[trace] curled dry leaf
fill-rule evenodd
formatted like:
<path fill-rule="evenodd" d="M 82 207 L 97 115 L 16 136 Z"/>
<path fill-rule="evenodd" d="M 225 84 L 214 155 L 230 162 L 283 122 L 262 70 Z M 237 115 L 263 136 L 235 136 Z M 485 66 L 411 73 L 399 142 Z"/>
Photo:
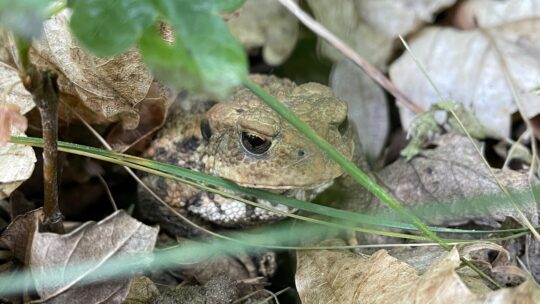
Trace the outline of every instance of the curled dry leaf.
<path fill-rule="evenodd" d="M 29 255 L 29 251 L 34 233 L 37 231 L 37 225 L 43 217 L 43 213 L 42 208 L 39 208 L 18 216 L 14 219 L 4 231 L 0 237 L 0 242 L 11 251 L 14 258 L 25 264 L 28 262 Z"/>
<path fill-rule="evenodd" d="M 479 225 L 486 225 L 496 228 L 500 227 L 500 223 L 509 218 L 523 223 L 517 212 L 502 194 L 501 190 L 467 137 L 456 134 L 444 134 L 432 142 L 435 148 L 423 150 L 420 155 L 409 161 L 401 159 L 386 167 L 378 175 L 381 181 L 403 205 L 409 207 L 429 224 L 436 225 L 453 226 L 473 222 Z M 517 171 L 493 169 L 497 177 L 510 192 L 515 192 L 514 199 L 528 219 L 536 226 L 538 220 L 538 210 L 528 180 L 528 175 Z M 372 208 L 388 210 L 386 206 L 378 202 Z"/>
<path fill-rule="evenodd" d="M 95 115 L 92 122 L 104 123 L 102 122 L 121 121 L 125 129 L 134 129 L 139 122 L 138 104 L 146 98 L 154 77 L 144 66 L 140 54 L 135 50 L 131 50 L 117 57 L 111 58 L 100 58 L 90 54 L 82 49 L 71 35 L 69 28 L 69 12 L 65 10 L 44 22 L 43 38 L 35 44 L 31 59 L 37 65 L 51 68 L 60 72 L 59 85 L 62 101 L 70 97 L 81 101 L 85 111 L 91 110 Z"/>
<path fill-rule="evenodd" d="M 540 97 L 533 92 L 533 88 L 538 85 L 540 77 L 540 58 L 537 53 L 540 48 L 540 19 L 534 18 L 502 25 L 498 27 L 461 31 L 449 28 L 430 27 L 423 30 L 409 43 L 412 51 L 422 64 L 444 98 L 449 98 L 463 104 L 476 115 L 481 123 L 500 136 L 509 136 L 511 119 L 511 115 L 518 110 L 507 78 L 512 80 L 525 115 L 529 118 L 540 113 Z M 441 99 L 409 54 L 405 53 L 390 66 L 390 76 L 398 88 L 423 108 L 428 108 Z M 408 109 L 400 108 L 402 124 L 408 128 L 414 116 Z M 502 67 L 506 64 L 507 70 Z"/>
<path fill-rule="evenodd" d="M 332 73 L 330 77 L 330 85 L 337 97 L 347 102 L 349 110 L 348 111 L 349 120 L 354 123 L 365 153 L 372 160 L 377 159 L 382 151 L 388 135 L 390 124 L 389 110 L 386 98 L 382 89 L 364 72 L 357 66 L 349 60 L 341 60 L 333 66 Z"/>
<path fill-rule="evenodd" d="M 276 1 L 260 0 L 247 0 L 239 10 L 229 16 L 227 21 L 230 30 L 233 35 L 246 49 L 250 50 L 261 47 L 263 48 L 262 54 L 264 61 L 270 65 L 278 65 L 284 62 L 292 52 L 296 44 L 299 28 L 297 19 Z"/>
<path fill-rule="evenodd" d="M 53 303 L 73 303 L 73 299 L 77 299 L 79 303 L 101 303 L 105 301 L 115 303 L 121 302 L 127 295 L 130 285 L 130 279 L 124 278 L 99 282 L 98 278 L 93 278 L 93 283 L 89 285 L 84 285 L 80 283 L 101 267 L 111 267 L 108 262 L 115 258 L 116 263 L 120 263 L 119 257 L 132 257 L 136 255 L 148 254 L 153 250 L 159 229 L 147 226 L 127 215 L 124 211 L 120 210 L 98 223 L 89 222 L 81 226 L 69 234 L 62 235 L 36 232 L 33 238 L 29 263 L 34 278 L 36 289 L 42 299 L 51 298 Z M 55 275 L 51 275 L 48 271 L 53 266 L 55 270 Z M 78 272 L 73 273 L 76 268 Z"/>
<path fill-rule="evenodd" d="M 379 250 L 370 256 L 358 255 L 345 251 L 320 250 L 316 251 L 297 251 L 297 270 L 295 280 L 302 303 L 306 304 L 315 303 L 431 303 L 435 301 L 439 303 L 455 303 L 456 299 L 463 303 L 535 303 L 540 295 L 540 289 L 530 279 L 516 288 L 506 288 L 495 291 L 484 288 L 471 289 L 468 284 L 464 283 L 456 271 L 461 264 L 458 252 L 455 247 L 451 252 L 443 255 L 434 261 L 428 269 L 421 275 L 411 266 L 391 256 L 384 250 Z M 475 283 L 481 283 L 477 277 Z"/>

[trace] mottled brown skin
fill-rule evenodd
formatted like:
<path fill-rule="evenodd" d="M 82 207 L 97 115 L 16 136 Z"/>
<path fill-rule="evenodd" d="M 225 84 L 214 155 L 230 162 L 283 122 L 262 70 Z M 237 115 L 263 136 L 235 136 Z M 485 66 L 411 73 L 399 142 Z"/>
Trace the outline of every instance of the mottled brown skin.
<path fill-rule="evenodd" d="M 151 158 L 229 179 L 242 186 L 264 189 L 305 200 L 310 200 L 332 184 L 334 179 L 343 174 L 340 167 L 295 129 L 248 90 L 243 88 L 235 91 L 228 100 L 214 105 L 208 110 L 204 109 L 203 102 L 191 102 L 197 110 L 173 112 L 168 122 L 158 135 L 146 154 Z M 347 125 L 347 105 L 335 97 L 327 86 L 312 83 L 297 86 L 291 81 L 270 76 L 252 75 L 252 79 L 285 105 L 348 158 L 352 158 L 356 146 L 352 127 Z M 149 176 L 144 179 L 150 187 L 171 206 L 181 212 L 221 226 L 235 227 L 277 220 L 283 216 L 233 200 L 199 190 L 155 176 Z M 143 191 L 138 191 L 141 195 L 141 213 L 148 215 L 149 210 L 157 215 L 151 217 L 165 226 L 174 226 L 172 230 L 178 229 L 174 215 L 147 196 Z M 284 206 L 258 200 L 263 204 L 271 205 L 284 211 L 295 212 Z"/>

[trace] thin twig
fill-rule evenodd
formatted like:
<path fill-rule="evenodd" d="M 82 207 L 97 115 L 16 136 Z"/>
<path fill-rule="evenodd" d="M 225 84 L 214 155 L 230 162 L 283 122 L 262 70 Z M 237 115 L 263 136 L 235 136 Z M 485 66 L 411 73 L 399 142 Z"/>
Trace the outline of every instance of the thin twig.
<path fill-rule="evenodd" d="M 379 70 L 368 62 L 343 41 L 315 20 L 299 7 L 298 4 L 290 0 L 277 0 L 294 15 L 307 27 L 330 44 L 337 49 L 344 55 L 351 60 L 361 68 L 375 81 L 392 95 L 396 98 L 397 102 L 401 104 L 413 112 L 418 113 L 424 112 L 423 108 L 416 104 L 405 95 Z"/>
<path fill-rule="evenodd" d="M 44 144 L 43 151 L 43 169 L 44 191 L 44 214 L 45 218 L 43 224 L 48 231 L 59 233 L 63 233 L 62 216 L 58 203 L 58 149 L 57 145 L 58 135 L 58 106 L 59 100 L 58 96 L 57 75 L 48 70 L 40 70 L 35 66 L 30 64 L 26 70 L 24 75 L 21 76 L 23 84 L 28 91 L 32 94 L 34 101 L 40 112 L 42 123 Z"/>

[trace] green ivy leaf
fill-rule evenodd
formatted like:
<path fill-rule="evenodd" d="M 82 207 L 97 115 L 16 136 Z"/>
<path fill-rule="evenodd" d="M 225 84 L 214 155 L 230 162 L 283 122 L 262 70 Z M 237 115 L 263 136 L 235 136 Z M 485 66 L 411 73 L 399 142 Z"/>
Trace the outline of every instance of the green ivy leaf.
<path fill-rule="evenodd" d="M 153 24 L 157 15 L 151 0 L 81 0 L 73 2 L 73 14 L 71 18 L 70 24 L 72 31 L 82 45 L 94 53 L 99 56 L 113 56 L 124 52 L 133 47 L 146 28 Z"/>
<path fill-rule="evenodd" d="M 37 37 L 41 32 L 42 24 L 47 15 L 47 9 L 51 1 L 41 0 L 0 0 L 0 26 L 10 30 L 20 37 L 28 40 Z"/>
<path fill-rule="evenodd" d="M 226 24 L 218 14 L 209 8 L 216 7 L 213 0 L 156 0 L 161 16 L 173 29 L 175 33 L 175 42 L 170 45 L 158 38 L 159 34 L 156 30 L 147 30 L 140 39 L 139 46 L 145 62 L 155 75 L 170 85 L 181 87 L 219 99 L 227 96 L 247 75 L 247 59 L 243 48 L 231 35 Z"/>

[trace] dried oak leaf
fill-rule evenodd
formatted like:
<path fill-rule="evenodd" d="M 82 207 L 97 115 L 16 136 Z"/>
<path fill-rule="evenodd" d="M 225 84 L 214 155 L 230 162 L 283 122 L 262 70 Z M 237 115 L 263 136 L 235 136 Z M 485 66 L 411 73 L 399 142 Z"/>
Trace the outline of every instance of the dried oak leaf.
<path fill-rule="evenodd" d="M 34 50 L 31 54 L 31 60 L 39 66 L 43 66 L 57 70 L 60 74 L 58 81 L 62 99 L 69 99 L 68 95 L 82 102 L 84 112 L 92 111 L 95 117 L 84 117 L 93 122 L 101 123 L 116 121 L 121 121 L 125 129 L 134 129 L 139 122 L 138 104 L 144 100 L 153 82 L 153 76 L 145 67 L 139 53 L 133 49 L 123 54 L 113 58 L 99 58 L 83 50 L 71 34 L 69 28 L 69 13 L 67 9 L 47 20 L 44 24 L 42 39 L 34 44 Z M 74 104 L 73 99 L 69 104 Z"/>
<path fill-rule="evenodd" d="M 33 239 L 29 264 L 35 282 L 36 290 L 42 299 L 48 299 L 48 303 L 99 303 L 108 302 L 117 303 L 122 301 L 127 295 L 130 285 L 130 279 L 125 276 L 123 278 L 105 281 L 92 277 L 93 283 L 84 285 L 80 282 L 91 276 L 101 267 L 107 267 L 107 263 L 114 258 L 117 262 L 119 257 L 130 257 L 149 253 L 153 250 L 159 229 L 147 226 L 129 216 L 124 211 L 120 210 L 98 223 L 92 222 L 86 223 L 69 234 L 62 235 L 36 232 Z M 81 267 L 85 270 L 74 273 L 74 267 Z M 55 267 L 54 276 L 47 270 L 51 267 Z M 46 278 L 41 281 L 37 278 Z"/>
<path fill-rule="evenodd" d="M 451 252 L 435 261 L 422 275 L 418 275 L 416 270 L 411 266 L 391 256 L 384 250 L 380 250 L 370 256 L 359 255 L 344 251 L 319 250 L 315 251 L 297 251 L 297 260 L 296 285 L 303 304 L 318 303 L 429 303 L 433 302 L 442 303 L 455 303 L 456 299 L 464 303 L 535 303 L 540 295 L 540 289 L 530 279 L 516 288 L 508 288 L 492 291 L 485 289 L 472 291 L 461 279 L 455 270 L 461 265 L 458 252 L 455 247 Z"/>
<path fill-rule="evenodd" d="M 537 86 L 540 73 L 540 18 L 533 18 L 504 24 L 496 27 L 462 31 L 451 28 L 435 27 L 426 28 L 416 35 L 410 43 L 412 51 L 421 63 L 444 98 L 448 98 L 461 103 L 475 114 L 483 125 L 500 136 L 509 136 L 512 113 L 517 112 L 517 106 L 512 94 L 512 90 L 509 84 L 509 78 L 515 86 L 516 92 L 525 115 L 530 118 L 540 113 L 540 97 L 533 92 L 533 88 Z M 397 87 L 420 106 L 426 109 L 442 100 L 408 53 L 405 53 L 390 66 L 390 77 Z M 407 109 L 400 107 L 400 115 L 403 126 L 407 129 L 415 115 Z"/>
<path fill-rule="evenodd" d="M 400 159 L 378 173 L 379 180 L 393 194 L 396 199 L 430 224 L 435 225 L 460 225 L 471 222 L 481 225 L 486 225 L 496 228 L 500 227 L 500 223 L 509 217 L 523 224 L 517 212 L 502 194 L 501 190 L 467 137 L 456 134 L 445 134 L 435 139 L 432 144 L 436 148 L 423 150 L 420 155 L 409 161 Z M 538 210 L 530 186 L 527 174 L 511 170 L 492 169 L 496 176 L 509 191 L 515 193 L 514 199 L 521 210 L 533 225 L 538 224 Z M 371 210 L 388 210 L 387 206 L 375 200 Z"/>
<path fill-rule="evenodd" d="M 241 8 L 229 16 L 227 22 L 230 30 L 232 34 L 246 49 L 250 50 L 261 47 L 263 48 L 262 53 L 264 61 L 270 65 L 278 65 L 282 63 L 287 59 L 294 49 L 298 36 L 299 28 L 297 19 L 280 4 L 276 1 L 260 0 L 247 0 Z"/>

